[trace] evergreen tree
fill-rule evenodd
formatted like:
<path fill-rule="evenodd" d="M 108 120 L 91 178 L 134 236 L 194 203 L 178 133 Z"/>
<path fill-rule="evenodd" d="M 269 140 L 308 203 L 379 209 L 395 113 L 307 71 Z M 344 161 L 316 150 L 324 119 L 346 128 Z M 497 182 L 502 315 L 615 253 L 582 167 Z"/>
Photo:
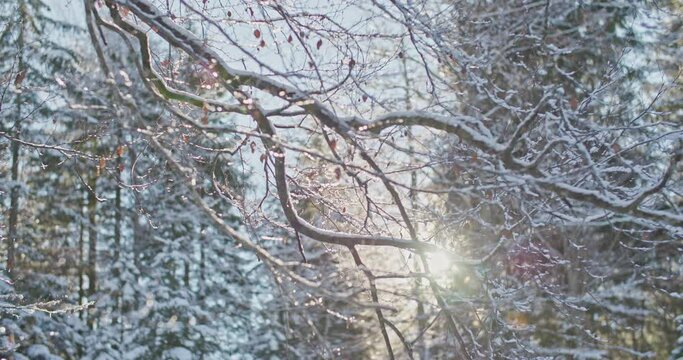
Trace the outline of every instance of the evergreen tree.
<path fill-rule="evenodd" d="M 69 205 L 69 194 L 59 192 L 69 188 L 73 178 L 60 178 L 56 176 L 38 176 L 60 160 L 47 149 L 38 149 L 22 146 L 23 142 L 43 143 L 64 129 L 57 119 L 63 115 L 58 92 L 60 79 L 74 73 L 77 58 L 74 52 L 56 41 L 56 34 L 75 33 L 77 29 L 66 23 L 53 20 L 45 3 L 40 0 L 19 0 L 0 4 L 0 59 L 0 72 L 11 80 L 3 90 L 0 113 L 0 129 L 2 140 L 9 152 L 2 169 L 3 180 L 0 185 L 1 202 L 6 212 L 6 234 L 3 238 L 5 276 L 13 282 L 15 295 L 20 301 L 16 304 L 25 310 L 9 316 L 2 316 L 4 350 L 16 357 L 23 355 L 33 358 L 48 357 L 50 353 L 73 357 L 75 347 L 68 326 L 53 318 L 45 312 L 70 303 L 68 274 L 72 263 L 74 206 Z M 36 302 L 49 307 L 39 311 L 29 311 Z M 57 199 L 67 205 L 55 207 Z M 53 128 L 53 134 L 42 131 L 49 127 Z"/>
<path fill-rule="evenodd" d="M 679 336 L 675 344 L 670 356 L 669 360 L 678 360 L 683 359 L 683 315 L 678 315 L 675 319 L 677 333 Z"/>

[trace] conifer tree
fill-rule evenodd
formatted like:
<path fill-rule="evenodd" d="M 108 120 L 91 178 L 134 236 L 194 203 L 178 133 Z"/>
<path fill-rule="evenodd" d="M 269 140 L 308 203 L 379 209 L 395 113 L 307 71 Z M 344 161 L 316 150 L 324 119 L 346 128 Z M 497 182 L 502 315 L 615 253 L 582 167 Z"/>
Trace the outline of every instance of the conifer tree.
<path fill-rule="evenodd" d="M 56 198 L 66 195 L 62 200 L 68 205 L 70 195 L 59 192 L 68 188 L 73 178 L 35 176 L 44 173 L 60 161 L 50 150 L 24 146 L 28 143 L 43 143 L 52 136 L 40 131 L 51 126 L 56 134 L 64 128 L 60 118 L 64 113 L 61 108 L 58 91 L 62 79 L 74 73 L 77 60 L 75 53 L 58 42 L 55 35 L 73 33 L 78 30 L 71 25 L 52 19 L 46 3 L 40 0 L 18 0 L 0 4 L 0 59 L 0 71 L 7 80 L 0 101 L 0 131 L 4 148 L 9 150 L 9 154 L 3 154 L 2 175 L 0 199 L 5 217 L 6 234 L 3 238 L 5 279 L 11 280 L 18 304 L 24 310 L 13 316 L 1 316 L 4 330 L 2 351 L 17 356 L 21 354 L 31 357 L 51 353 L 72 356 L 76 347 L 70 340 L 68 326 L 52 319 L 46 312 L 69 303 L 69 264 L 73 264 L 71 255 L 74 206 L 54 206 Z M 29 312 L 32 303 L 39 310 Z"/>

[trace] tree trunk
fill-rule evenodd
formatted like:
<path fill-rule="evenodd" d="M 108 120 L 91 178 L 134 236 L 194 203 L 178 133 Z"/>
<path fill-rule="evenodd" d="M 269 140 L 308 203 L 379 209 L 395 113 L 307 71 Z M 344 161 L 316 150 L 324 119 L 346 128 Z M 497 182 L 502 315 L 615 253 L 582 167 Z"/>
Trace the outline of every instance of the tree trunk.
<path fill-rule="evenodd" d="M 190 265 L 188 261 L 186 259 L 184 262 L 184 284 L 187 290 L 190 286 Z"/>
<path fill-rule="evenodd" d="M 85 261 L 84 256 L 84 240 L 83 207 L 83 203 L 81 202 L 79 207 L 81 212 L 80 226 L 79 231 L 79 245 L 78 278 L 78 302 L 79 306 L 83 306 L 85 298 L 84 270 Z M 78 311 L 79 320 L 83 321 L 86 315 L 86 311 Z M 83 350 L 81 344 L 78 347 L 78 357 L 81 358 L 83 354 Z M 82 331 L 78 332 L 83 335 Z"/>
<path fill-rule="evenodd" d="M 124 353 L 123 344 L 124 330 L 123 311 L 123 290 L 125 286 L 125 281 L 123 275 L 123 262 L 121 258 L 122 248 L 122 215 L 124 210 L 122 206 L 121 179 L 121 172 L 123 167 L 122 150 L 122 133 L 119 128 L 118 135 L 117 153 L 116 164 L 116 173 L 115 177 L 116 181 L 115 194 L 115 205 L 114 244 L 114 276 L 116 276 L 118 281 L 116 292 L 116 308 L 115 315 L 112 322 L 119 325 L 119 353 L 122 357 Z"/>
<path fill-rule="evenodd" d="M 11 179 L 13 183 L 10 192 L 10 202 L 9 221 L 7 243 L 7 262 L 6 269 L 9 277 L 12 279 L 16 260 L 16 256 L 15 252 L 17 239 L 18 225 L 19 199 L 19 192 L 20 188 L 18 184 L 19 178 L 19 160 L 20 144 L 16 141 L 12 141 L 11 150 L 12 156 Z M 22 20 L 17 41 L 18 48 L 23 50 L 25 41 L 25 27 L 28 23 L 29 19 L 26 10 L 25 4 L 22 4 L 19 9 Z M 23 101 L 22 96 L 17 96 L 15 102 L 17 117 L 14 124 L 14 137 L 19 138 L 21 134 L 22 105 Z M 23 72 L 25 77 L 27 71 L 22 53 L 18 57 L 17 67 L 20 73 Z M 15 86 L 20 87 L 15 80 Z"/>
<path fill-rule="evenodd" d="M 12 186 L 10 192 L 10 198 L 9 221 L 7 243 L 7 263 L 6 267 L 9 278 L 13 278 L 13 274 L 15 266 L 15 251 L 17 236 L 17 229 L 19 205 L 19 187 L 18 183 L 19 179 L 18 173 L 19 163 L 19 143 L 15 141 L 11 144 L 12 161 L 11 176 Z M 15 124 L 15 133 L 18 134 L 20 125 L 17 120 Z"/>
<path fill-rule="evenodd" d="M 114 258 L 117 263 L 120 262 L 121 248 L 121 238 L 122 218 L 122 214 L 123 210 L 121 202 L 121 189 L 120 185 L 121 181 L 120 171 L 119 170 L 122 165 L 122 160 L 120 156 L 116 160 L 117 165 L 115 197 L 115 215 L 114 238 Z"/>
<path fill-rule="evenodd" d="M 203 300 L 205 296 L 205 289 L 206 285 L 205 280 L 206 267 L 205 260 L 206 262 L 205 247 L 205 243 L 206 239 L 204 235 L 204 226 L 201 226 L 200 231 L 200 240 L 199 245 L 200 252 L 199 275 L 199 298 Z"/>
<path fill-rule="evenodd" d="M 137 191 L 135 187 L 137 178 L 135 172 L 135 168 L 131 166 L 130 180 L 131 184 L 133 199 L 133 210 L 131 214 L 132 229 L 133 233 L 132 245 L 134 266 L 138 269 L 140 269 L 139 257 L 140 247 L 140 240 L 142 236 L 142 229 L 139 222 L 140 220 L 139 211 L 140 205 L 137 195 L 136 197 Z M 130 163 L 134 165 L 136 162 L 136 153 L 132 146 L 129 149 L 130 159 Z"/>
<path fill-rule="evenodd" d="M 97 255 L 97 231 L 96 214 L 97 206 L 96 187 L 97 177 L 91 177 L 88 192 L 88 217 L 89 221 L 88 230 L 88 237 L 89 241 L 88 248 L 88 296 L 91 297 L 96 293 L 97 285 L 97 275 L 96 271 Z"/>

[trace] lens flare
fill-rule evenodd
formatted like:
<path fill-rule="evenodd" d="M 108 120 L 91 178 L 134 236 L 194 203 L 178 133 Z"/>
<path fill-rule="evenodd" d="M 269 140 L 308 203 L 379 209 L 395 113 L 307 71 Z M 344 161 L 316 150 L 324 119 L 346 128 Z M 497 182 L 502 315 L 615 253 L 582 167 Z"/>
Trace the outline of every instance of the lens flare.
<path fill-rule="evenodd" d="M 453 263 L 451 261 L 450 257 L 445 253 L 431 253 L 427 255 L 429 267 L 432 273 L 439 275 L 449 271 L 453 267 Z"/>

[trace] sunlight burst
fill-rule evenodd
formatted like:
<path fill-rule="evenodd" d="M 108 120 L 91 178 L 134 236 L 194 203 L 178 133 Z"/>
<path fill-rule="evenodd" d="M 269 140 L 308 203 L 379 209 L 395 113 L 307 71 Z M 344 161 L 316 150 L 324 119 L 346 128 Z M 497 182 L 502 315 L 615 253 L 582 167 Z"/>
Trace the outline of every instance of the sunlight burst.
<path fill-rule="evenodd" d="M 449 256 L 445 253 L 431 253 L 427 256 L 429 267 L 431 272 L 437 275 L 441 275 L 448 271 L 452 269 L 453 265 Z"/>

